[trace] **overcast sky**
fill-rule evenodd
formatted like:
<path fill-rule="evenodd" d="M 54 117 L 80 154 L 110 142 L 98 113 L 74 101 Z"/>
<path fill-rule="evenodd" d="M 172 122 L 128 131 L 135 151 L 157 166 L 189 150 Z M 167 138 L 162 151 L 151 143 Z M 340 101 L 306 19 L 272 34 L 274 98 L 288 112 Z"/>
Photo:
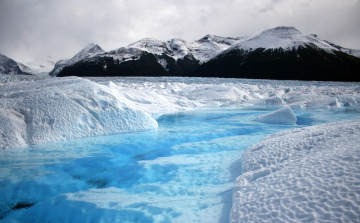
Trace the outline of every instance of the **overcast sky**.
<path fill-rule="evenodd" d="M 325 39 L 345 47 L 360 49 L 360 0 L 220 0 L 108 0 L 104 1 L 94 0 L 0 0 L 0 53 L 24 63 L 28 62 L 35 57 L 50 55 L 54 60 L 70 58 L 89 43 L 95 43 L 101 46 L 105 51 L 125 46 L 142 38 L 149 37 L 161 40 L 168 40 L 172 38 L 181 38 L 191 42 L 208 34 L 235 37 L 255 35 L 266 29 L 282 26 L 293 26 L 306 34 L 318 34 L 320 38 Z"/>

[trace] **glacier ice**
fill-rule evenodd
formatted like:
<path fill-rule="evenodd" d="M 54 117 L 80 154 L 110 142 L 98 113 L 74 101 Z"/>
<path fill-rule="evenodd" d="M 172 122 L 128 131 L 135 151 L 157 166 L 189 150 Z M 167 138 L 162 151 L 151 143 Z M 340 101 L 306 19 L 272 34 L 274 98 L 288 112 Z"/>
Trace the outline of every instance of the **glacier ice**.
<path fill-rule="evenodd" d="M 26 140 L 26 124 L 24 118 L 24 116 L 20 113 L 13 110 L 3 109 L 1 107 L 0 112 L 0 140 L 1 144 L 0 145 L 0 149 L 12 147 L 19 147 L 27 145 Z"/>
<path fill-rule="evenodd" d="M 296 124 L 297 119 L 296 116 L 292 110 L 289 106 L 284 106 L 270 113 L 258 116 L 256 120 L 260 122 L 274 124 L 281 124 L 292 125 Z"/>
<path fill-rule="evenodd" d="M 2 97 L 0 103 L 1 107 L 0 114 L 0 122 L 3 124 L 0 130 L 3 134 L 4 139 L 1 142 L 1 148 L 21 146 L 28 144 L 37 144 L 52 141 L 117 133 L 144 130 L 157 128 L 157 122 L 147 114 L 141 111 L 128 106 L 118 100 L 108 87 L 86 80 L 79 78 L 72 77 L 63 79 L 49 78 L 34 82 L 28 81 L 22 81 L 13 83 L 7 86 L 2 86 Z"/>
<path fill-rule="evenodd" d="M 354 83 L 278 81 L 229 79 L 213 78 L 181 78 L 171 77 L 155 78 L 149 77 L 93 78 L 83 79 L 74 77 L 61 79 L 42 76 L 31 77 L 19 75 L 0 75 L 1 90 L 0 95 L 0 106 L 2 113 L 10 111 L 9 115 L 3 115 L 2 119 L 8 128 L 19 130 L 18 118 L 10 119 L 17 112 L 24 116 L 26 127 L 11 138 L 15 140 L 12 147 L 10 142 L 2 143 L 1 148 L 13 147 L 28 144 L 99 135 L 156 128 L 156 123 L 149 115 L 156 115 L 164 113 L 195 109 L 203 107 L 236 106 L 250 106 L 254 107 L 269 106 L 289 106 L 293 108 L 317 108 L 322 109 L 335 108 L 339 109 L 350 108 L 358 108 L 360 100 L 358 83 Z M 288 117 L 278 116 L 281 120 L 294 124 L 295 120 L 288 110 Z M 258 121 L 270 118 L 264 115 Z M 276 119 L 272 116 L 272 123 Z"/>

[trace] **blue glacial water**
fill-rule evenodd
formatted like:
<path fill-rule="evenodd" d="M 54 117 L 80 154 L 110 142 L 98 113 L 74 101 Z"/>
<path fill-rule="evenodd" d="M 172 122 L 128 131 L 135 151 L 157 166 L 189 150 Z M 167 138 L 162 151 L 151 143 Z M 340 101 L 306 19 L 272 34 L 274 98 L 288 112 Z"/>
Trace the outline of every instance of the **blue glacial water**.
<path fill-rule="evenodd" d="M 232 189 L 235 178 L 241 174 L 241 164 L 240 159 L 242 151 L 268 135 L 280 131 L 307 126 L 356 118 L 360 117 L 360 112 L 355 110 L 323 110 L 319 109 L 295 110 L 298 120 L 295 126 L 266 124 L 253 121 L 257 116 L 270 112 L 276 108 L 245 109 L 241 108 L 223 108 L 221 109 L 208 109 L 157 116 L 159 126 L 157 130 L 97 137 L 52 143 L 0 151 L 0 222 L 209 222 L 228 222 L 232 199 Z"/>

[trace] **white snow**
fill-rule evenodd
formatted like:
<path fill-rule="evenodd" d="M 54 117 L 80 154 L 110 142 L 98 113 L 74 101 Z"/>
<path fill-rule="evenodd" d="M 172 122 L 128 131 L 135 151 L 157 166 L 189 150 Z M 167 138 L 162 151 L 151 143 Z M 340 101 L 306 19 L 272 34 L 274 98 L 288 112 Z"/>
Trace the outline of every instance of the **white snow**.
<path fill-rule="evenodd" d="M 127 48 L 136 48 L 141 50 L 144 51 L 155 54 L 156 55 L 160 55 L 166 51 L 168 46 L 167 46 L 165 42 L 156 39 L 150 38 L 145 38 L 138 41 L 127 46 Z"/>
<path fill-rule="evenodd" d="M 310 35 L 315 38 L 332 46 L 345 53 L 352 55 L 356 57 L 360 57 L 360 49 L 352 49 L 343 47 L 326 40 L 321 40 L 317 35 L 313 34 Z"/>
<path fill-rule="evenodd" d="M 339 49 L 343 52 L 347 53 L 356 57 L 360 57 L 360 49 L 354 49 L 344 48 Z"/>
<path fill-rule="evenodd" d="M 164 68 L 165 69 L 168 71 L 170 70 L 167 68 L 167 63 L 165 59 L 159 59 L 158 61 Z"/>
<path fill-rule="evenodd" d="M 186 55 L 191 54 L 193 55 L 195 59 L 200 61 L 200 63 L 204 63 L 228 48 L 232 45 L 242 42 L 250 38 L 248 37 L 237 37 L 239 38 L 222 37 L 211 35 L 207 35 L 201 39 L 193 42 L 188 42 L 182 39 L 178 38 L 174 38 L 170 40 L 166 41 L 162 41 L 155 39 L 149 38 L 145 38 L 138 41 L 127 46 L 126 48 L 134 48 L 151 53 L 155 55 L 160 55 L 165 54 L 175 59 L 176 60 L 184 58 Z"/>
<path fill-rule="evenodd" d="M 285 106 L 281 108 L 280 108 L 277 110 L 268 114 L 260 115 L 262 116 L 257 117 L 257 121 L 265 123 L 278 124 L 292 125 L 296 124 L 297 119 L 296 116 L 292 110 L 289 106 Z"/>
<path fill-rule="evenodd" d="M 292 130 L 271 135 L 259 143 L 248 148 L 242 153 L 242 174 L 236 179 L 233 195 L 233 205 L 230 217 L 232 222 L 360 222 L 360 151 L 359 147 L 360 139 L 360 120 L 353 120 L 337 123 L 327 124 Z"/>
<path fill-rule="evenodd" d="M 271 49 L 281 48 L 284 50 L 295 48 L 296 49 L 300 46 L 304 46 L 311 45 L 330 52 L 333 51 L 338 51 L 338 49 L 312 35 L 307 35 L 301 32 L 293 27 L 276 27 L 276 28 L 263 31 L 263 32 L 256 36 L 250 39 L 240 43 L 234 45 L 230 47 L 227 51 L 234 49 L 242 49 L 246 51 L 250 51 L 258 48 Z"/>
<path fill-rule="evenodd" d="M 221 37 L 213 35 L 207 35 L 201 39 L 188 44 L 191 53 L 193 54 L 194 58 L 198 60 L 202 63 L 206 62 L 214 57 L 231 46 L 249 39 L 250 37 L 247 36 L 235 38 L 225 37 Z"/>

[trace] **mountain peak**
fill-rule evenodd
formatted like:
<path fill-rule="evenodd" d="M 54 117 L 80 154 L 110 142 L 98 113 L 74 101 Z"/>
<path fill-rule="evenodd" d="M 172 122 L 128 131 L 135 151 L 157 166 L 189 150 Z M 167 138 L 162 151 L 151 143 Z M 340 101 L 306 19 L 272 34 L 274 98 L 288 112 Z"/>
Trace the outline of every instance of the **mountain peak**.
<path fill-rule="evenodd" d="M 83 59 L 105 52 L 100 46 L 96 44 L 90 43 L 84 48 L 75 55 L 75 56 L 68 60 L 61 60 L 56 63 L 54 68 L 49 74 L 49 75 L 54 76 L 61 72 L 64 67 L 73 65 L 74 64 Z"/>
<path fill-rule="evenodd" d="M 207 34 L 207 35 L 196 41 L 200 42 L 204 42 L 212 39 L 213 35 Z"/>
<path fill-rule="evenodd" d="M 296 49 L 300 46 L 304 47 L 309 45 L 331 52 L 329 51 L 339 50 L 325 42 L 311 35 L 307 35 L 292 27 L 279 26 L 275 28 L 269 29 L 262 32 L 258 35 L 248 40 L 241 43 L 235 45 L 228 49 L 229 50 L 236 49 L 240 49 L 244 50 L 249 51 L 260 48 L 267 49 L 277 49 L 281 48 L 285 50 L 294 48 Z"/>
<path fill-rule="evenodd" d="M 94 43 L 90 43 L 88 44 L 87 44 L 85 48 L 82 49 L 89 49 L 95 46 L 95 44 Z"/>
<path fill-rule="evenodd" d="M 91 43 L 89 43 L 84 49 L 79 52 L 94 53 L 100 53 L 105 52 L 99 45 Z"/>
<path fill-rule="evenodd" d="M 151 38 L 143 38 L 135 42 L 128 45 L 128 47 L 133 47 L 137 48 L 142 47 L 145 45 L 150 44 L 148 43 L 153 44 L 161 44 L 164 42 L 162 41 L 157 39 Z"/>
<path fill-rule="evenodd" d="M 265 34 L 275 36 L 279 38 L 293 37 L 291 36 L 296 35 L 304 35 L 304 34 L 295 28 L 293 27 L 279 26 L 277 27 L 263 31 L 262 34 Z"/>
<path fill-rule="evenodd" d="M 69 62 L 72 61 L 77 61 L 82 59 L 90 55 L 95 54 L 101 53 L 105 52 L 101 47 L 96 44 L 91 43 L 89 44 L 75 55 Z"/>

